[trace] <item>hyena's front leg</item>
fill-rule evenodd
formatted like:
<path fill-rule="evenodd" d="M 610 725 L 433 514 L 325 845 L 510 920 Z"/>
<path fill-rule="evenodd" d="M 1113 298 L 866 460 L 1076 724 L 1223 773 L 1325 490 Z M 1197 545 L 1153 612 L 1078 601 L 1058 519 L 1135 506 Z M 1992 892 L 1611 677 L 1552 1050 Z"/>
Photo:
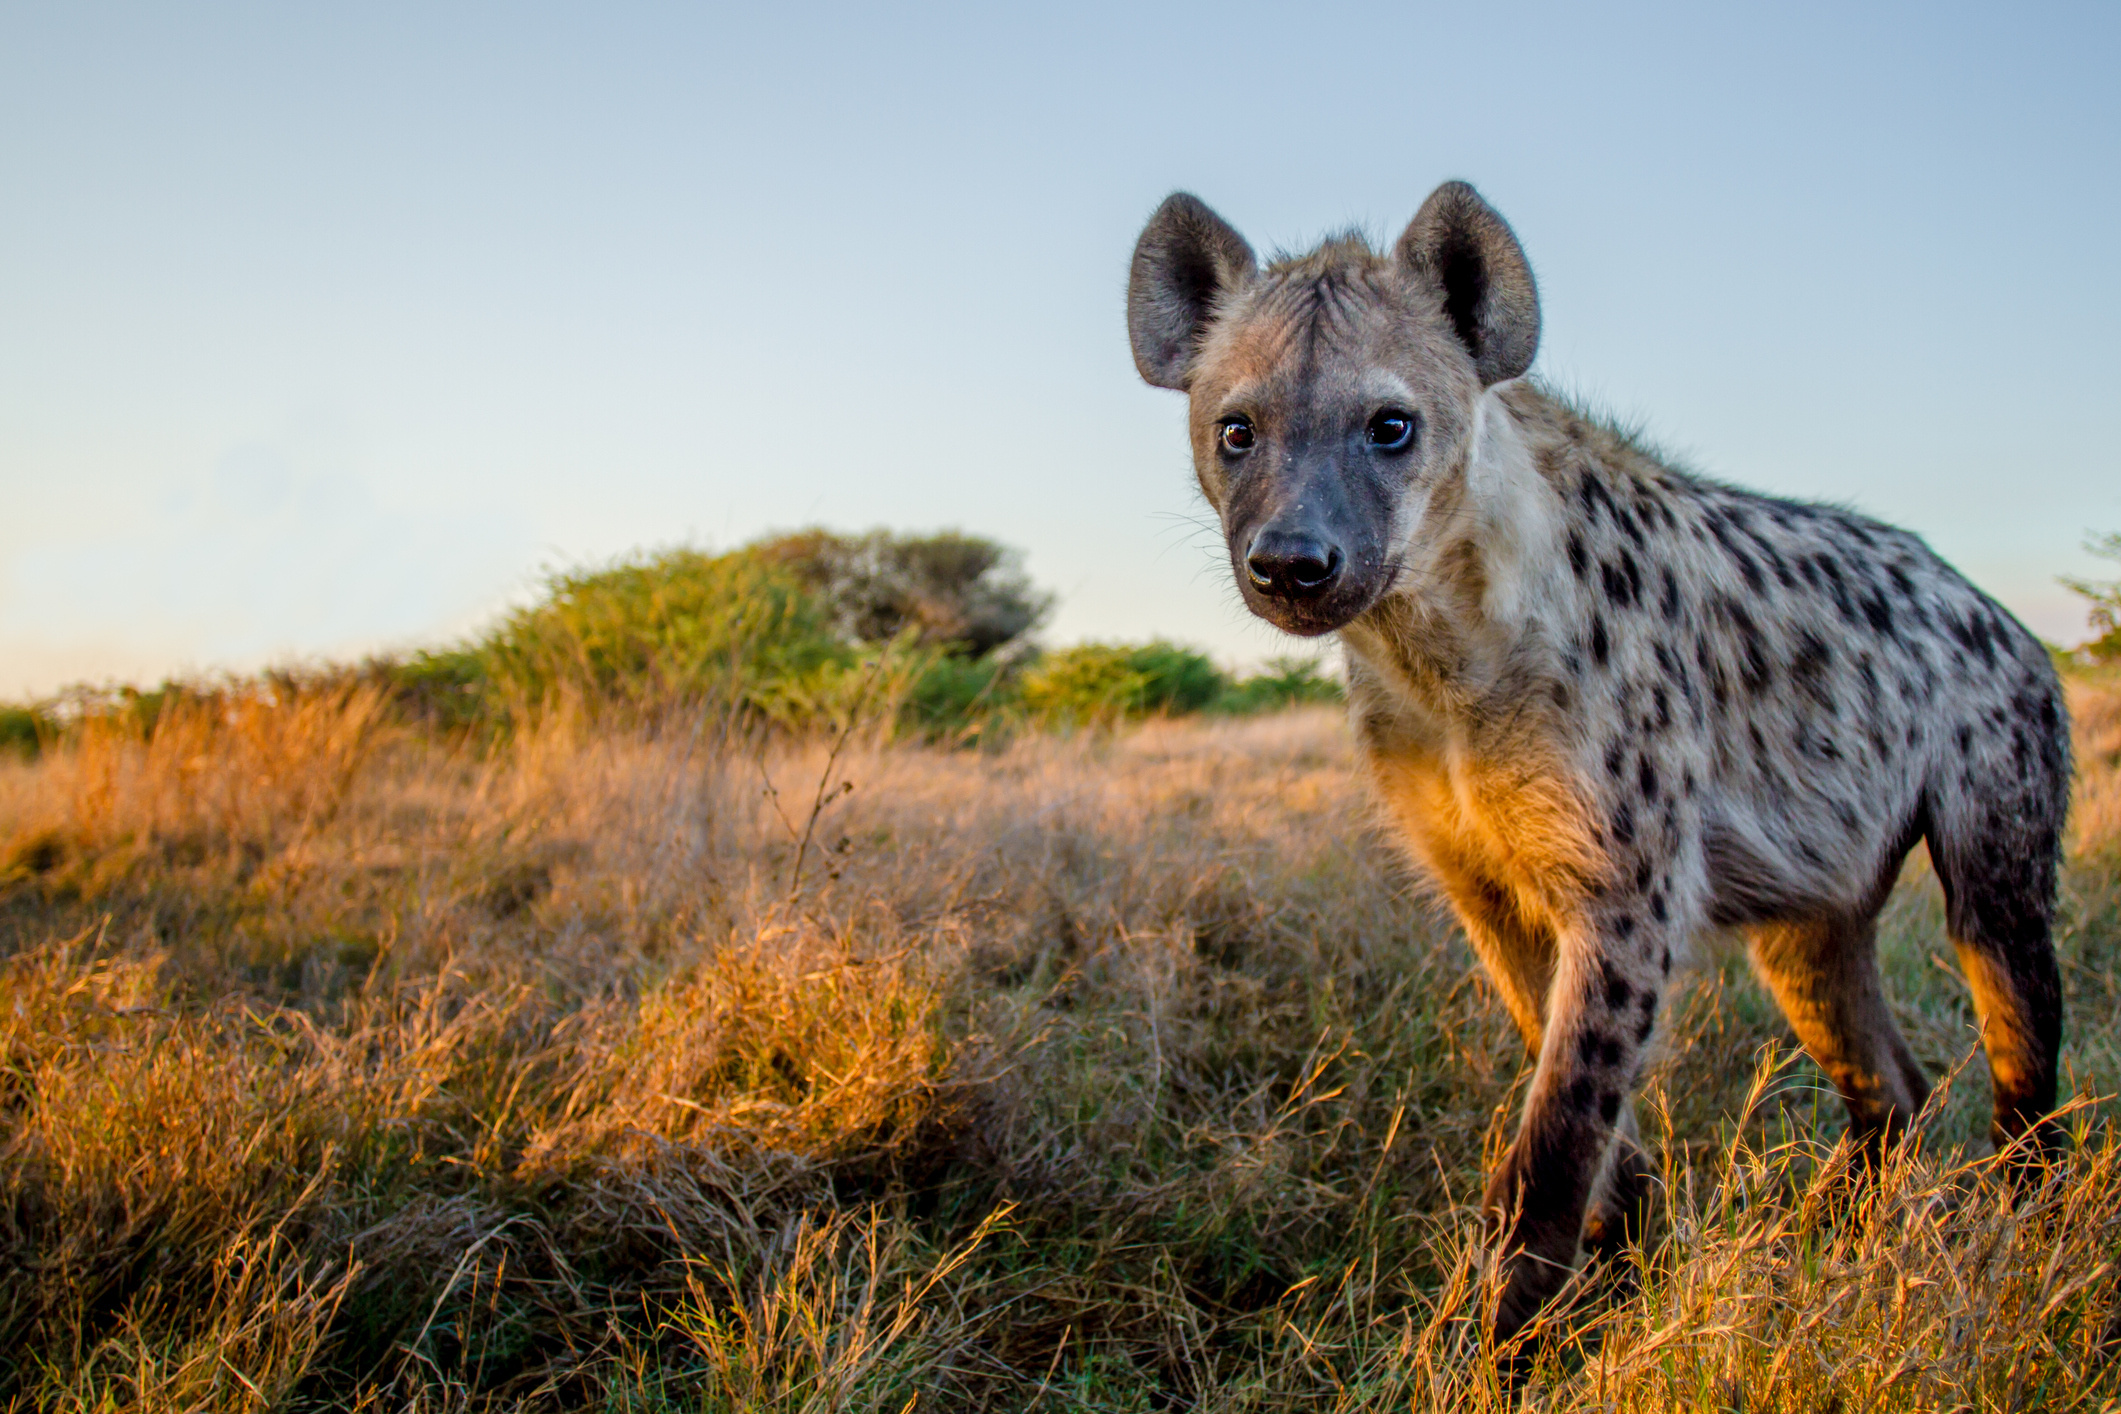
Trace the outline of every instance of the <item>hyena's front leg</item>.
<path fill-rule="evenodd" d="M 1499 1341 L 1514 1336 L 1565 1283 L 1573 1271 L 1586 1215 L 1609 1150 L 1620 1136 L 1620 1121 L 1651 1031 L 1671 958 L 1666 927 L 1631 909 L 1617 908 L 1566 930 L 1522 1127 L 1488 1186 L 1484 1210 L 1505 1275 L 1493 1331 Z"/>

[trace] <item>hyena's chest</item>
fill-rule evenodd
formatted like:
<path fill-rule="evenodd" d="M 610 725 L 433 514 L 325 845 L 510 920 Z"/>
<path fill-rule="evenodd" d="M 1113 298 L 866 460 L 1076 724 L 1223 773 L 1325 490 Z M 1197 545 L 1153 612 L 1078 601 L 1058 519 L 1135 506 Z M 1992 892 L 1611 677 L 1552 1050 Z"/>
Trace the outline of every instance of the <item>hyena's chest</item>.
<path fill-rule="evenodd" d="M 1416 861 L 1445 883 L 1507 893 L 1542 912 L 1586 887 L 1603 869 L 1598 830 L 1576 769 L 1549 744 L 1532 737 L 1488 744 L 1474 741 L 1404 697 L 1391 701 L 1365 692 L 1359 673 L 1353 680 L 1356 728 L 1372 787 Z"/>

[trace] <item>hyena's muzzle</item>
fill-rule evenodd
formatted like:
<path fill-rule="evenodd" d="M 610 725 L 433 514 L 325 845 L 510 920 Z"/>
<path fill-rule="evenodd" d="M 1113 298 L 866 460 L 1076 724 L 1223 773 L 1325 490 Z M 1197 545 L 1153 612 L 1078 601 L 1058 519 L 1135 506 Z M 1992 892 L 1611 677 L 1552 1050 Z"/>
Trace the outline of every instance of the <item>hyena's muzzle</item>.
<path fill-rule="evenodd" d="M 1370 607 L 1389 587 L 1394 566 L 1390 551 L 1395 490 L 1361 456 L 1344 456 L 1338 446 L 1294 443 L 1248 463 L 1233 480 L 1221 512 L 1231 564 L 1250 611 L 1290 633 L 1315 637 L 1338 629 Z"/>

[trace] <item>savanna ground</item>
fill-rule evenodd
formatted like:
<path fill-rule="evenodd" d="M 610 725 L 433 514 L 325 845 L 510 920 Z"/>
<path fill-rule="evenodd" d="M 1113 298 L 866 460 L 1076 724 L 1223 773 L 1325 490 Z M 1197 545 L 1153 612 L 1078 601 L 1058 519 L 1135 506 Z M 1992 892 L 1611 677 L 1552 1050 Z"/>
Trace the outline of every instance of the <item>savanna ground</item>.
<path fill-rule="evenodd" d="M 1354 783 L 1346 726 L 1332 708 L 990 740 L 974 750 L 841 737 L 745 737 L 683 712 L 622 728 L 559 709 L 499 741 L 439 738 L 390 716 L 375 688 L 347 682 L 171 702 L 152 724 L 92 719 L 33 761 L 0 761 L 0 1386 L 11 1407 L 63 1409 L 1346 1410 L 1503 1408 L 1479 1334 L 1484 1285 L 1472 1205 L 1510 1127 L 1522 1046 L 1459 936 L 1375 832 Z M 1899 1022 L 1932 1072 L 1949 1076 L 1921 1138 L 1871 1190 L 1846 1184 L 1839 1108 L 1734 950 L 1709 948 L 1671 1000 L 1640 1112 L 1665 1172 L 1659 1218 L 1632 1268 L 1594 1274 L 1537 1345 L 1531 1402 L 1560 1410 L 2102 1409 L 2121 1397 L 2121 1143 L 2121 681 L 2073 684 L 2081 775 L 2061 921 L 2074 1153 L 2044 1191 L 2014 1207 L 1987 1172 L 1985 1069 L 1920 852 L 1887 914 L 1882 948 Z"/>

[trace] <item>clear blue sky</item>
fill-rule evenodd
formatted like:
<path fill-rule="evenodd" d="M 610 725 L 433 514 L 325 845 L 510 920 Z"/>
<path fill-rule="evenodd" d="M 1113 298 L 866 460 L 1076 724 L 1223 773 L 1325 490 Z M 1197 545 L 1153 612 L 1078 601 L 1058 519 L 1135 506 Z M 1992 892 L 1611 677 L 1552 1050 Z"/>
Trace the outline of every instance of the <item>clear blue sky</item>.
<path fill-rule="evenodd" d="M 95 5 L 0 2 L 0 694 L 440 640 L 473 627 L 550 567 L 683 540 L 718 546 L 795 525 L 962 527 L 1013 542 L 1064 600 L 1051 637 L 1174 635 L 1240 661 L 1281 646 L 1239 610 L 1189 476 L 1179 398 L 1138 384 L 1122 328 L 1125 263 L 1142 219 L 1175 186 L 1197 191 L 1264 248 L 1298 246 L 1349 222 L 1391 237 L 1440 178 L 1473 179 L 1514 223 L 1538 270 L 1548 324 L 1539 370 L 1627 414 L 1712 473 L 1777 492 L 1838 499 L 1915 528 L 2046 635 L 2071 640 L 2083 619 L 2053 574 L 2101 568 L 2076 549 L 2086 529 L 2121 528 L 2121 7 L 1263 6 Z"/>

